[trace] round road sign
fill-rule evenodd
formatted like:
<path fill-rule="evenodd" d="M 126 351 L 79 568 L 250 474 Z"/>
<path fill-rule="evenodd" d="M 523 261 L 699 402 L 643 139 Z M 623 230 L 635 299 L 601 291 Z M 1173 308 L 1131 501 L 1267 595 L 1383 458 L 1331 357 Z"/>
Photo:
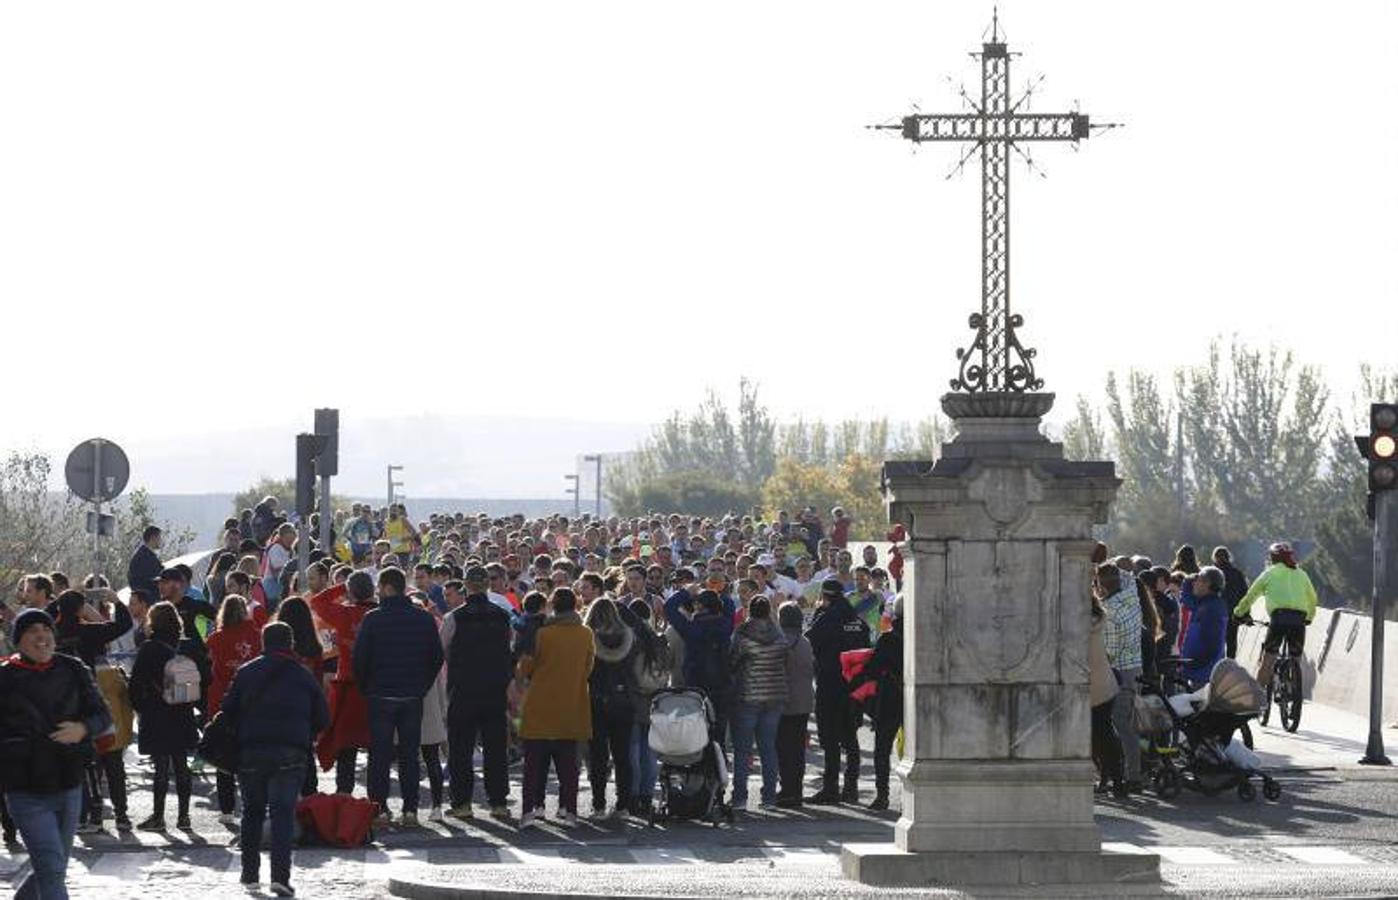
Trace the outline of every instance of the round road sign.
<path fill-rule="evenodd" d="M 65 465 L 65 476 L 68 488 L 77 496 L 84 500 L 92 502 L 106 502 L 114 499 L 122 493 L 129 481 L 130 470 L 127 456 L 116 443 L 100 438 L 93 438 L 77 445 L 68 455 Z"/>

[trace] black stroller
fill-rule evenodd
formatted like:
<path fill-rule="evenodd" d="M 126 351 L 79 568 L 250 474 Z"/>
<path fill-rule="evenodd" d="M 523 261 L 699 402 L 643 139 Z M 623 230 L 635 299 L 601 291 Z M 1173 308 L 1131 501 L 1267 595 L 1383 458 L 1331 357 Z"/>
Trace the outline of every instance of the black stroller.
<path fill-rule="evenodd" d="M 1135 717 L 1138 732 L 1147 742 L 1146 763 L 1155 792 L 1163 799 L 1173 799 L 1186 787 L 1210 796 L 1235 788 L 1240 799 L 1251 802 L 1257 796 L 1252 777 L 1261 777 L 1263 796 L 1271 802 L 1281 797 L 1281 784 L 1261 770 L 1259 758 L 1240 741 L 1234 740 L 1234 732 L 1259 715 L 1264 696 L 1258 682 L 1232 659 L 1222 659 L 1212 670 L 1208 684 L 1193 692 L 1179 679 L 1167 678 L 1163 690 L 1150 685 L 1136 699 Z"/>
<path fill-rule="evenodd" d="M 649 815 L 649 825 L 672 819 L 706 820 L 716 827 L 720 819 L 733 820 L 733 811 L 722 801 L 728 782 L 728 774 L 721 748 L 711 734 L 716 722 L 714 709 L 705 692 L 698 688 L 663 688 L 652 697 L 650 712 L 649 746 L 657 755 L 659 763 L 660 803 Z"/>

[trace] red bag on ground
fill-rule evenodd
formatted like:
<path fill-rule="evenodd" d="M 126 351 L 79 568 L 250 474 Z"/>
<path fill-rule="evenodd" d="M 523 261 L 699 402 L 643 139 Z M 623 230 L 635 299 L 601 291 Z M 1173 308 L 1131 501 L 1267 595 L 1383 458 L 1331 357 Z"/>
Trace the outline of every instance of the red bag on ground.
<path fill-rule="evenodd" d="M 840 654 L 840 660 L 842 676 L 847 683 L 852 683 L 863 671 L 874 651 L 870 648 L 844 651 Z M 877 691 L 877 683 L 871 680 L 864 682 L 853 688 L 850 692 L 851 699 L 861 703 L 874 697 Z"/>
<path fill-rule="evenodd" d="M 323 843 L 345 848 L 363 846 L 369 842 L 372 830 L 372 822 L 378 811 L 378 804 L 370 800 L 355 798 L 347 794 L 315 794 L 302 799 L 296 806 L 296 815 L 304 828 L 314 833 Z"/>

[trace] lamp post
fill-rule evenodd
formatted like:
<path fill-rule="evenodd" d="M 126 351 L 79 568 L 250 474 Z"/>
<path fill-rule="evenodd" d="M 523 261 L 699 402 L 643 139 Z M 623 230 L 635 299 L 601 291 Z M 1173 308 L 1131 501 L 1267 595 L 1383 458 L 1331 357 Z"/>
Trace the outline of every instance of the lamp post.
<path fill-rule="evenodd" d="M 387 505 L 392 506 L 394 502 L 395 488 L 399 488 L 403 487 L 403 483 L 395 480 L 394 473 L 403 469 L 403 465 L 393 465 L 391 464 L 387 466 Z"/>
<path fill-rule="evenodd" d="M 602 504 L 602 454 L 584 455 L 583 461 L 588 462 L 595 463 L 596 469 L 595 494 L 595 515 L 598 520 L 601 520 Z"/>
<path fill-rule="evenodd" d="M 565 489 L 565 493 L 572 494 L 574 501 L 574 519 L 580 517 L 580 499 L 579 486 L 580 476 L 574 473 L 564 475 L 565 481 L 570 481 L 572 486 Z"/>

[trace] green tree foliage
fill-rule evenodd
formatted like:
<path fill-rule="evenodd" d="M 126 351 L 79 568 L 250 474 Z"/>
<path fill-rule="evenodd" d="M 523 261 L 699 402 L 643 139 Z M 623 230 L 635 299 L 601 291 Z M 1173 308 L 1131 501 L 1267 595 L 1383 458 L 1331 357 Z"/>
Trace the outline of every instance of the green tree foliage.
<path fill-rule="evenodd" d="M 266 497 L 271 496 L 277 498 L 280 509 L 287 510 L 293 508 L 295 499 L 295 478 L 286 478 L 276 479 L 263 475 L 256 483 L 236 494 L 233 501 L 233 509 L 230 515 L 236 516 L 244 509 L 252 509 Z"/>
<path fill-rule="evenodd" d="M 50 492 L 52 466 L 47 456 L 41 453 L 11 453 L 0 466 L 0 583 L 11 586 L 22 574 L 58 568 L 73 548 L 82 544 L 85 534 L 85 505 L 71 494 Z"/>
<path fill-rule="evenodd" d="M 612 503 L 619 514 L 628 516 L 681 510 L 695 515 L 719 517 L 730 513 L 739 514 L 748 513 L 760 498 L 759 492 L 710 472 L 691 470 L 657 474 L 642 480 L 615 485 L 611 494 Z"/>
<path fill-rule="evenodd" d="M 1085 397 L 1080 396 L 1077 401 L 1074 418 L 1068 422 L 1064 429 L 1062 438 L 1066 458 L 1077 461 L 1098 460 L 1103 459 L 1107 451 L 1107 437 L 1100 414 Z"/>

